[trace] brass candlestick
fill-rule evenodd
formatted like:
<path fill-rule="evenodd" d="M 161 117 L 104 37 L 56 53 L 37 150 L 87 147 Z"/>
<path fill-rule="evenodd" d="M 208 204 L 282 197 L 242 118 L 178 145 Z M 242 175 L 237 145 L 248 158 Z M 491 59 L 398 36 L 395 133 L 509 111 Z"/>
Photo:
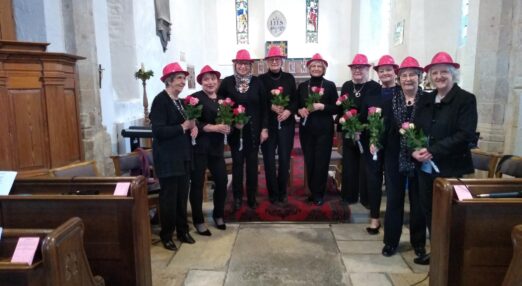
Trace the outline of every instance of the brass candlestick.
<path fill-rule="evenodd" d="M 148 109 L 148 100 L 146 90 L 146 81 L 148 80 L 154 75 L 152 70 L 146 71 L 145 70 L 143 62 L 140 69 L 136 72 L 135 73 L 135 78 L 137 79 L 141 79 L 143 88 L 143 97 L 144 117 L 144 125 L 146 126 L 150 126 L 149 112 Z"/>

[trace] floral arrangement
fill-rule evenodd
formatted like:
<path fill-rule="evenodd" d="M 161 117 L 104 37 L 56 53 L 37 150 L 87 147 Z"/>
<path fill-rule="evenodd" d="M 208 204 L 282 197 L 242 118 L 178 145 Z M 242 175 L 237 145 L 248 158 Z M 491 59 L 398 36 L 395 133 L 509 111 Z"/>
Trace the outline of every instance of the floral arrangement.
<path fill-rule="evenodd" d="M 351 98 L 349 98 L 348 94 L 343 94 L 345 95 L 342 95 L 337 99 L 336 104 L 338 106 L 342 106 L 343 111 L 346 111 L 356 106 Z"/>
<path fill-rule="evenodd" d="M 152 70 L 145 71 L 144 65 L 142 64 L 139 70 L 135 72 L 134 76 L 135 76 L 136 79 L 140 79 L 143 81 L 149 80 L 154 74 Z"/>
<path fill-rule="evenodd" d="M 229 98 L 227 98 L 224 100 L 220 99 L 218 102 L 218 110 L 216 119 L 216 123 L 221 124 L 230 125 L 228 126 L 232 125 L 233 121 L 233 110 L 232 108 L 234 105 L 236 103 Z M 228 144 L 227 140 L 227 136 L 225 134 L 224 139 L 224 144 Z"/>
<path fill-rule="evenodd" d="M 240 105 L 233 110 L 234 120 L 234 124 L 239 124 L 243 126 L 248 122 L 249 118 L 250 117 L 246 115 L 246 110 L 244 106 Z M 240 143 L 239 150 L 240 152 L 243 148 L 243 128 L 241 128 L 240 131 Z"/>
<path fill-rule="evenodd" d="M 310 88 L 310 92 L 308 96 L 305 100 L 305 105 L 308 110 L 308 111 L 312 112 L 314 109 L 313 105 L 315 104 L 313 103 L 319 103 L 321 98 L 324 93 L 324 88 L 315 86 Z M 305 126 L 306 122 L 306 121 L 308 117 L 306 117 L 303 122 L 303 126 Z"/>
<path fill-rule="evenodd" d="M 428 138 L 421 129 L 417 130 L 414 124 L 409 122 L 403 122 L 399 131 L 400 134 L 405 137 L 407 147 L 413 150 L 419 150 L 428 146 Z M 427 161 L 422 164 L 428 164 L 438 173 L 440 172 L 438 168 L 432 160 Z"/>
<path fill-rule="evenodd" d="M 285 96 L 283 92 L 283 90 L 284 90 L 282 86 L 279 86 L 278 88 L 270 90 L 273 97 L 271 101 L 272 104 L 278 106 L 280 106 L 284 108 L 288 105 L 290 100 L 289 96 Z M 278 121 L 278 129 L 281 129 L 281 123 L 282 122 Z"/>
<path fill-rule="evenodd" d="M 195 97 L 191 96 L 187 96 L 184 100 L 185 108 L 185 112 L 188 120 L 192 120 L 197 119 L 202 116 L 201 115 L 203 106 L 199 104 L 199 99 Z"/>
<path fill-rule="evenodd" d="M 384 122 L 382 116 L 382 109 L 378 107 L 372 106 L 368 108 L 368 122 L 367 127 L 370 136 L 369 141 L 370 141 L 370 145 L 374 145 L 376 149 L 377 149 L 373 155 L 373 160 L 375 161 L 378 159 L 377 156 L 378 149 L 382 148 L 380 141 L 382 134 L 384 131 Z"/>
<path fill-rule="evenodd" d="M 344 113 L 342 117 L 339 120 L 342 130 L 345 134 L 345 138 L 354 140 L 355 143 L 357 143 L 359 150 L 362 155 L 363 149 L 360 140 L 360 134 L 365 128 L 364 124 L 359 121 L 359 115 L 357 110 L 352 108 Z"/>

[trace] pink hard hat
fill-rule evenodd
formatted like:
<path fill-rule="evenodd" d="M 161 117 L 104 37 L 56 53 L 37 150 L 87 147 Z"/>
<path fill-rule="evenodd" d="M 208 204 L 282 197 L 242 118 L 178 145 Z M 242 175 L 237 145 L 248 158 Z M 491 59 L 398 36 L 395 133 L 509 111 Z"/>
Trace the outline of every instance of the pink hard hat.
<path fill-rule="evenodd" d="M 210 73 L 215 74 L 218 79 L 220 78 L 220 72 L 213 70 L 209 65 L 205 65 L 201 70 L 199 74 L 197 76 L 197 81 L 201 86 L 203 76 L 208 73 Z"/>
<path fill-rule="evenodd" d="M 251 59 L 250 54 L 246 49 L 240 49 L 236 54 L 236 58 L 232 60 L 233 62 L 240 61 L 245 61 L 252 62 L 255 60 Z"/>
<path fill-rule="evenodd" d="M 419 62 L 414 58 L 410 56 L 408 56 L 402 61 L 399 68 L 398 69 L 399 71 L 403 69 L 410 68 L 419 70 L 422 74 L 423 69 L 419 64 Z"/>
<path fill-rule="evenodd" d="M 283 55 L 282 49 L 278 46 L 274 45 L 269 49 L 267 56 L 264 58 L 266 59 L 270 58 L 275 57 L 285 58 L 287 56 Z"/>
<path fill-rule="evenodd" d="M 172 74 L 177 73 L 182 73 L 186 76 L 190 75 L 189 74 L 188 72 L 183 70 L 180 65 L 176 62 L 172 62 L 174 63 L 167 64 L 163 69 L 163 74 L 161 78 L 159 79 L 164 82 L 167 77 Z"/>
<path fill-rule="evenodd" d="M 347 65 L 350 67 L 355 66 L 371 66 L 368 62 L 366 55 L 362 54 L 356 54 L 353 59 L 351 64 Z"/>
<path fill-rule="evenodd" d="M 434 65 L 441 64 L 447 64 L 459 69 L 460 65 L 460 64 L 454 62 L 452 58 L 448 53 L 444 52 L 437 52 L 432 59 L 431 63 L 424 68 L 424 71 L 428 72 L 430 68 Z"/>
<path fill-rule="evenodd" d="M 395 63 L 395 62 L 392 56 L 388 55 L 384 55 L 379 59 L 378 64 L 373 67 L 373 69 L 377 72 L 379 67 L 387 65 L 391 65 L 395 71 L 396 70 L 400 67 Z"/>
<path fill-rule="evenodd" d="M 313 61 L 319 61 L 323 62 L 326 67 L 328 67 L 328 62 L 322 58 L 322 56 L 318 53 L 317 53 L 312 56 L 312 57 L 309 61 L 308 60 L 306 64 L 307 68 Z"/>

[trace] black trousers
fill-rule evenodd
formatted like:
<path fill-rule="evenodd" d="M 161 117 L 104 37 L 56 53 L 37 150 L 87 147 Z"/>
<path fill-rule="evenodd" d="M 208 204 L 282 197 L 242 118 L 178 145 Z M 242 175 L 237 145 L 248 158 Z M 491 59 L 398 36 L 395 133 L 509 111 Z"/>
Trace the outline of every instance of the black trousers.
<path fill-rule="evenodd" d="M 213 195 L 213 202 L 214 204 L 213 217 L 219 218 L 223 218 L 224 214 L 224 208 L 226 196 L 227 180 L 226 168 L 225 161 L 223 156 L 216 156 L 208 154 L 204 154 L 194 153 L 194 168 L 191 175 L 190 201 L 192 213 L 193 223 L 195 225 L 204 223 L 204 217 L 202 209 L 204 185 L 204 178 L 207 167 L 211 173 L 215 184 L 215 187 Z"/>
<path fill-rule="evenodd" d="M 344 202 L 355 203 L 359 201 L 365 206 L 368 206 L 368 201 L 367 182 L 365 173 L 364 160 L 363 154 L 360 153 L 359 149 L 352 139 L 346 139 L 343 134 L 342 163 L 342 179 L 341 196 Z"/>
<path fill-rule="evenodd" d="M 160 222 L 161 226 L 160 237 L 163 240 L 171 239 L 174 231 L 176 230 L 178 234 L 184 233 L 188 232 L 189 229 L 187 221 L 187 204 L 189 189 L 189 175 L 182 175 L 180 176 L 175 176 L 160 178 L 159 179 L 161 189 L 159 195 L 159 200 L 161 212 L 160 217 Z"/>
<path fill-rule="evenodd" d="M 269 128 L 269 138 L 261 146 L 263 157 L 267 189 L 271 200 L 281 200 L 287 197 L 287 186 L 290 170 L 290 160 L 291 152 L 293 148 L 295 129 L 295 125 L 285 125 L 279 130 L 277 126 L 273 128 Z M 276 172 L 276 152 L 277 154 L 278 167 Z"/>
<path fill-rule="evenodd" d="M 235 200 L 242 200 L 243 190 L 243 181 L 244 167 L 246 163 L 246 182 L 247 198 L 248 202 L 253 203 L 256 199 L 258 184 L 258 149 L 244 144 L 244 149 L 240 151 L 236 146 L 231 146 L 232 166 L 232 181 L 233 195 Z"/>
<path fill-rule="evenodd" d="M 410 205 L 410 217 L 409 221 L 410 235 L 410 242 L 413 247 L 424 247 L 426 243 L 426 220 L 420 202 L 418 179 L 416 172 L 414 171 L 409 174 L 399 172 L 396 165 L 392 167 L 387 165 L 386 172 L 386 187 L 387 203 L 384 224 L 384 244 L 394 246 L 398 246 L 402 230 L 404 213 L 404 206 L 406 186 L 408 189 L 408 194 Z"/>
<path fill-rule="evenodd" d="M 325 133 L 312 133 L 301 126 L 299 134 L 300 138 L 300 141 L 304 156 L 306 170 L 308 187 L 314 200 L 318 200 L 323 199 L 326 189 L 326 184 L 328 177 L 328 172 L 331 155 L 333 140 L 333 130 L 329 130 L 325 127 Z"/>
<path fill-rule="evenodd" d="M 380 208 L 382 196 L 383 170 L 383 166 L 384 162 L 383 157 L 383 152 L 379 151 L 378 153 L 377 160 L 373 160 L 373 155 L 368 151 L 370 150 L 365 150 L 363 154 L 361 155 L 363 163 L 363 172 L 365 179 L 361 182 L 366 183 L 367 203 L 368 204 L 364 204 L 361 195 L 361 203 L 367 207 L 370 211 L 370 217 L 377 220 L 380 216 Z"/>
<path fill-rule="evenodd" d="M 426 224 L 428 229 L 431 236 L 432 214 L 433 189 L 433 183 L 436 177 L 435 175 L 426 173 L 420 170 L 418 171 L 419 181 L 419 194 L 421 206 L 426 220 Z"/>

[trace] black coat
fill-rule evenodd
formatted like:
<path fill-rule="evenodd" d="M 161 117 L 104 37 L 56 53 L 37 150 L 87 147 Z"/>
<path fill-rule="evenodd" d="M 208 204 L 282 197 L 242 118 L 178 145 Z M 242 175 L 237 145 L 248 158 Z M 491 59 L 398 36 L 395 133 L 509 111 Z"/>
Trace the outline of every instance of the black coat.
<path fill-rule="evenodd" d="M 244 127 L 249 129 L 249 132 L 244 132 L 243 137 L 250 133 L 251 137 L 248 141 L 252 142 L 254 148 L 259 147 L 261 129 L 268 128 L 266 96 L 266 91 L 261 81 L 257 77 L 252 76 L 249 89 L 246 93 L 242 94 L 235 89 L 236 81 L 234 75 L 224 78 L 218 91 L 218 96 L 220 99 L 231 98 L 236 104 L 234 108 L 241 104 L 246 108 L 246 115 L 250 118 L 248 122 Z M 240 133 L 239 129 L 232 128 L 228 141 L 231 147 L 239 145 L 239 139 Z M 250 146 L 244 146 L 248 148 Z"/>
<path fill-rule="evenodd" d="M 214 125 L 216 122 L 217 113 L 218 109 L 218 105 L 217 101 L 210 99 L 204 91 L 200 91 L 193 94 L 192 96 L 198 98 L 200 103 L 203 107 L 201 116 L 198 120 L 198 126 L 199 130 L 198 135 L 196 139 L 196 144 L 194 147 L 194 152 L 196 153 L 213 155 L 214 156 L 223 156 L 224 150 L 224 134 L 217 132 L 205 132 L 203 129 L 205 125 L 210 124 Z"/>
<path fill-rule="evenodd" d="M 187 175 L 190 170 L 186 170 L 188 165 L 187 162 L 191 161 L 192 154 L 191 141 L 189 132 L 183 132 L 181 125 L 185 120 L 181 113 L 177 109 L 173 101 L 164 89 L 154 98 L 149 116 L 151 121 L 153 137 L 153 154 L 155 173 L 160 178 L 174 176 Z"/>
<path fill-rule="evenodd" d="M 317 78 L 312 77 L 311 79 L 300 84 L 298 88 L 298 110 L 306 106 L 306 98 L 309 96 L 310 88 L 315 86 L 324 88 L 324 93 L 319 102 L 325 104 L 324 110 L 316 111 L 310 113 L 304 127 L 300 126 L 313 134 L 324 134 L 324 132 L 333 132 L 333 124 L 334 122 L 333 117 L 337 112 L 338 108 L 336 105 L 336 101 L 338 97 L 336 86 L 334 82 L 324 79 L 323 77 Z M 301 119 L 301 121 L 305 119 Z"/>
<path fill-rule="evenodd" d="M 440 170 L 440 174 L 435 175 L 445 177 L 457 177 L 474 172 L 470 149 L 470 145 L 474 144 L 478 118 L 476 99 L 474 95 L 462 89 L 455 83 L 447 95 L 442 99 L 440 103 L 435 103 L 437 91 L 429 93 L 422 97 L 419 103 L 419 109 L 416 114 L 414 121 L 416 127 L 421 128 L 429 138 L 429 145 L 428 150 L 433 156 L 433 160 Z"/>

